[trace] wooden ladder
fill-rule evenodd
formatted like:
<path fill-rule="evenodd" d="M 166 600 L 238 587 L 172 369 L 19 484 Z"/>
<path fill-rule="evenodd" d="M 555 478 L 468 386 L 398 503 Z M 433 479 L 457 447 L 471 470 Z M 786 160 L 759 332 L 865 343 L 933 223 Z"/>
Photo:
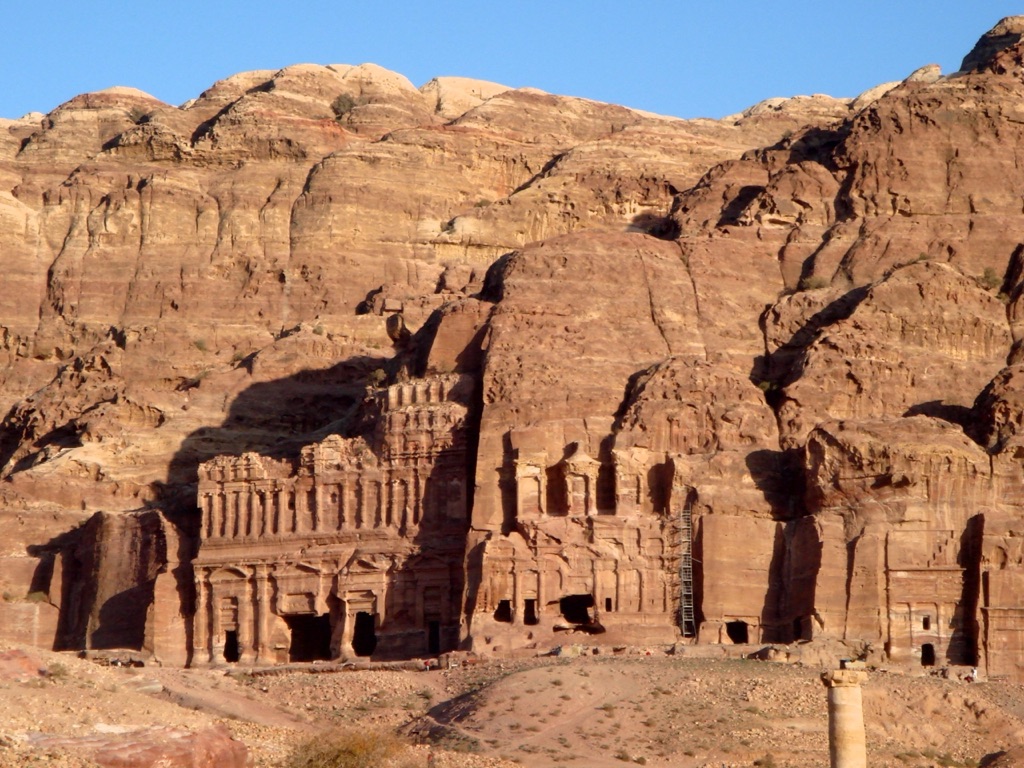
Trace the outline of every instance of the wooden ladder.
<path fill-rule="evenodd" d="M 692 552 L 692 512 L 690 504 L 685 504 L 680 513 L 681 551 L 680 574 L 681 589 L 680 626 L 684 637 L 696 637 L 696 627 L 694 611 L 693 567 Z"/>

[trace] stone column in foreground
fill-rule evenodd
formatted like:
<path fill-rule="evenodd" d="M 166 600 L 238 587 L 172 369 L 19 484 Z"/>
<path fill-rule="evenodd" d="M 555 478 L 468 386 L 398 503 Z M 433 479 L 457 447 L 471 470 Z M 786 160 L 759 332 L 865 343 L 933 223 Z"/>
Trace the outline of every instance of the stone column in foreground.
<path fill-rule="evenodd" d="M 861 684 L 868 678 L 865 671 L 848 668 L 847 662 L 843 660 L 840 669 L 823 673 L 822 680 L 828 690 L 829 735 L 831 768 L 866 768 L 866 742 L 861 693 Z"/>

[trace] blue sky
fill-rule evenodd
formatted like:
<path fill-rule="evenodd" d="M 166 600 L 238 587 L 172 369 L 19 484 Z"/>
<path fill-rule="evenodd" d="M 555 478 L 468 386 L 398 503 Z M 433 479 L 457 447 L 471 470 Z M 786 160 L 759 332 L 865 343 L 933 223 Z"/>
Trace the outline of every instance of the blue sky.
<path fill-rule="evenodd" d="M 1004 16 L 1024 11 L 1010 3 L 985 0 L 867 0 L 841 4 L 804 0 L 748 1 L 684 0 L 625 3 L 527 0 L 430 2 L 403 0 L 389 2 L 185 0 L 29 1 L 6 6 L 0 31 L 7 73 L 0 91 L 0 117 L 16 117 L 32 110 L 46 112 L 76 94 L 115 85 L 133 86 L 175 105 L 193 97 L 218 79 L 249 69 L 274 69 L 294 63 L 375 63 L 403 74 L 418 86 L 437 75 L 459 75 L 600 100 L 682 117 L 721 117 L 769 97 L 816 93 L 851 97 L 878 83 L 901 79 L 919 66 L 937 62 L 945 72 L 954 71 L 979 36 Z"/>

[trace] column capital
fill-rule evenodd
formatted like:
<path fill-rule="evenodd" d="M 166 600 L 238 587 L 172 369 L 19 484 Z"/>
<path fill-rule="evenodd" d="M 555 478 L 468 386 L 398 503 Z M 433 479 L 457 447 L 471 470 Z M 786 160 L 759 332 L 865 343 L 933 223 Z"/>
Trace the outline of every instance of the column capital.
<path fill-rule="evenodd" d="M 822 673 L 821 678 L 823 683 L 827 688 L 848 687 L 859 686 L 867 680 L 867 671 L 851 669 L 839 669 Z"/>

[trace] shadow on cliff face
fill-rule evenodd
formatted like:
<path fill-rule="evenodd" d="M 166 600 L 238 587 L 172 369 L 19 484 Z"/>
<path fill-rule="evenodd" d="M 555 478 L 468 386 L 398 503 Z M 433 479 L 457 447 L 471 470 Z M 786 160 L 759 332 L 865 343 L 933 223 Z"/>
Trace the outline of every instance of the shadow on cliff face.
<path fill-rule="evenodd" d="M 97 513 L 80 527 L 59 536 L 44 544 L 28 547 L 28 554 L 40 560 L 32 581 L 32 590 L 49 595 L 60 606 L 54 650 L 122 648 L 142 649 L 145 637 L 147 612 L 153 601 L 155 579 L 168 561 L 167 542 L 160 513 L 154 510 L 125 514 Z"/>
<path fill-rule="evenodd" d="M 837 168 L 835 161 L 835 156 L 842 143 L 851 132 L 851 121 L 847 121 L 834 128 L 810 127 L 799 132 L 794 136 L 785 138 L 776 146 L 788 150 L 789 154 L 788 163 L 795 164 L 809 161 L 819 163 L 834 172 Z"/>
<path fill-rule="evenodd" d="M 907 417 L 918 415 L 928 416 L 961 427 L 967 435 L 980 442 L 974 434 L 978 425 L 978 418 L 973 408 L 949 403 L 939 400 L 917 403 L 906 411 L 902 416 Z"/>
<path fill-rule="evenodd" d="M 393 357 L 356 356 L 346 359 L 327 369 L 300 371 L 286 377 L 253 384 L 235 397 L 221 426 L 198 429 L 184 441 L 172 460 L 160 501 L 176 511 L 180 529 L 188 532 L 190 545 L 184 564 L 196 557 L 201 513 L 197 506 L 198 464 L 218 456 L 239 456 L 250 452 L 276 459 L 298 460 L 302 449 L 331 435 L 363 439 L 382 463 L 408 461 L 404 447 L 398 447 L 400 458 L 388 457 L 383 439 L 388 412 L 381 412 L 379 394 L 384 387 L 423 377 L 428 373 L 428 355 L 440 325 L 440 311 L 435 312 L 415 334 L 396 334 Z M 450 435 L 450 444 L 437 450 L 423 485 L 421 514 L 411 539 L 418 551 L 387 576 L 389 587 L 386 594 L 387 633 L 405 633 L 413 652 L 449 650 L 457 646 L 464 580 L 462 569 L 470 509 L 473 504 L 473 484 L 482 396 L 478 376 L 456 399 L 469 402 L 465 422 Z M 412 648 L 418 640 L 404 599 L 412 574 L 427 574 L 425 648 Z M 454 360 L 455 372 L 473 373 L 479 368 L 484 328 L 480 328 Z M 191 579 L 179 589 L 183 606 L 192 606 L 194 585 Z M 391 648 L 378 647 L 372 654 L 382 658 L 394 652 Z M 409 625 L 394 629 L 395 621 Z"/>
<path fill-rule="evenodd" d="M 862 286 L 853 289 L 835 299 L 810 316 L 788 339 L 769 354 L 755 358 L 750 374 L 751 381 L 765 389 L 767 402 L 775 411 L 779 404 L 780 389 L 796 381 L 802 373 L 800 364 L 803 353 L 821 334 L 828 326 L 848 318 L 867 296 L 870 286 Z M 774 307 L 769 306 L 762 314 L 759 320 L 762 336 L 767 337 L 768 316 Z M 807 264 L 801 279 L 810 276 L 810 265 Z"/>
<path fill-rule="evenodd" d="M 756 487 L 770 506 L 774 520 L 788 521 L 805 515 L 804 497 L 805 481 L 803 469 L 803 448 L 792 448 L 784 450 L 771 450 L 765 449 L 752 451 L 746 455 L 745 460 L 748 472 Z"/>
<path fill-rule="evenodd" d="M 194 535 L 197 522 L 196 496 L 199 464 L 220 455 L 239 456 L 248 451 L 275 458 L 295 458 L 304 445 L 336 433 L 350 438 L 373 428 L 362 422 L 362 407 L 370 383 L 379 384 L 392 360 L 382 357 L 356 356 L 323 370 L 303 370 L 286 377 L 253 384 L 235 397 L 221 426 L 200 428 L 185 438 L 169 464 L 167 480 L 158 491 L 159 504 L 180 527 Z M 242 365 L 253 365 L 251 358 Z"/>
<path fill-rule="evenodd" d="M 984 514 L 977 514 L 968 519 L 967 524 L 960 536 L 960 546 L 957 564 L 964 569 L 961 595 L 957 607 L 961 619 L 954 622 L 953 632 L 947 647 L 947 662 L 955 664 L 977 665 L 979 656 L 979 637 L 980 629 L 977 618 L 979 602 L 981 598 L 981 563 L 984 526 Z"/>
<path fill-rule="evenodd" d="M 144 648 L 149 613 L 154 601 L 157 575 L 169 572 L 184 616 L 192 615 L 194 600 L 194 586 L 190 563 L 196 554 L 200 517 L 196 502 L 198 464 L 219 455 L 238 455 L 250 451 L 277 458 L 295 457 L 303 445 L 335 432 L 352 436 L 369 427 L 359 419 L 368 384 L 390 363 L 384 358 L 364 356 L 351 358 L 325 370 L 301 371 L 283 378 L 254 384 L 236 397 L 220 427 L 202 427 L 186 437 L 170 462 L 166 481 L 158 487 L 157 501 L 144 510 L 123 514 L 97 513 L 82 526 L 27 551 L 39 560 L 30 591 L 49 594 L 60 607 L 54 649 Z M 182 643 L 190 647 L 190 622 L 186 620 Z"/>
<path fill-rule="evenodd" d="M 647 212 L 636 215 L 630 222 L 630 229 L 642 232 L 656 238 L 669 241 L 676 240 L 681 234 L 680 225 L 670 216 Z M 677 191 L 673 187 L 669 186 L 669 191 L 676 195 Z"/>

